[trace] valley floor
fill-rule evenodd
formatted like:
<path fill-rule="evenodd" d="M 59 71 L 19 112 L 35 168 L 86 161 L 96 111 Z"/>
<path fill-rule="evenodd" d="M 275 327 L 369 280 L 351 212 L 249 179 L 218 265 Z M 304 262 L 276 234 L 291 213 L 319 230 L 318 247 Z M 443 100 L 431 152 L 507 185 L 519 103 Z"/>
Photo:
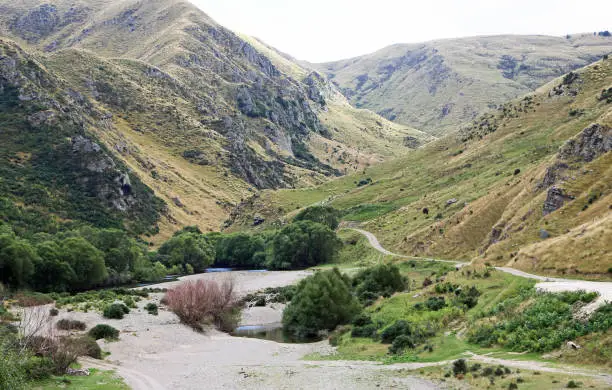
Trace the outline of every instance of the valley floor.
<path fill-rule="evenodd" d="M 183 325 L 174 314 L 162 308 L 157 316 L 149 315 L 143 308 L 150 300 L 158 304 L 163 294 L 156 293 L 138 303 L 138 307 L 121 320 L 109 320 L 94 312 L 85 313 L 61 311 L 57 318 L 69 318 L 84 321 L 89 328 L 99 323 L 107 323 L 121 330 L 120 340 L 115 342 L 102 341 L 102 349 L 110 354 L 104 361 L 86 358 L 81 360 L 82 366 L 115 371 L 135 390 L 184 389 L 366 389 L 391 388 L 414 389 L 469 388 L 475 385 L 452 378 L 446 379 L 440 374 L 451 361 L 386 364 L 374 361 L 352 361 L 324 359 L 336 351 L 326 340 L 307 344 L 287 344 L 251 338 L 234 337 L 212 329 L 202 333 L 198 333 Z M 466 358 L 486 364 L 502 364 L 522 371 L 521 375 L 528 376 L 535 386 L 535 381 L 556 381 L 561 389 L 568 378 L 579 378 L 586 384 L 600 389 L 612 384 L 612 375 L 580 368 L 523 360 L 507 360 L 491 356 L 467 354 Z M 309 275 L 311 271 L 267 272 L 249 272 L 240 271 L 231 273 L 242 295 L 265 288 L 292 284 Z M 278 304 L 267 307 L 257 307 L 244 310 L 241 325 L 259 325 L 280 322 L 283 305 Z M 180 280 L 209 279 L 221 279 L 229 276 L 227 272 L 186 276 Z M 563 289 L 569 281 L 554 281 L 541 284 L 548 289 Z M 384 250 L 371 233 L 368 237 L 375 248 Z M 180 281 L 151 286 L 169 288 Z M 322 360 L 308 361 L 308 356 L 318 356 Z"/>
<path fill-rule="evenodd" d="M 178 318 L 169 311 L 161 310 L 158 316 L 149 315 L 142 308 L 149 300 L 138 302 L 139 310 L 134 310 L 122 320 L 106 320 L 98 313 L 66 312 L 62 310 L 58 318 L 68 318 L 86 321 L 88 328 L 100 323 L 107 323 L 121 330 L 120 340 L 115 342 L 102 341 L 102 348 L 111 354 L 103 361 L 85 358 L 81 360 L 82 366 L 107 370 L 115 370 L 134 390 L 181 389 L 304 389 L 308 388 L 327 389 L 367 389 L 384 388 L 431 389 L 440 388 L 442 383 L 419 378 L 403 370 L 375 363 L 334 361 L 324 362 L 301 360 L 305 355 L 316 354 L 326 355 L 334 352 L 326 341 L 304 344 L 286 344 L 251 338 L 234 337 L 212 329 L 202 333 L 198 333 L 179 323 Z M 292 284 L 311 273 L 306 271 L 286 272 L 237 272 L 231 273 L 242 294 L 253 292 L 266 287 Z M 242 325 L 280 322 L 282 307 L 256 308 L 243 311 Z M 209 273 L 189 276 L 181 279 L 216 278 L 226 278 L 228 273 Z M 157 303 L 161 298 L 162 294 L 151 294 L 151 299 Z M 172 287 L 171 282 L 151 287 Z M 414 369 L 432 364 L 414 364 Z"/>

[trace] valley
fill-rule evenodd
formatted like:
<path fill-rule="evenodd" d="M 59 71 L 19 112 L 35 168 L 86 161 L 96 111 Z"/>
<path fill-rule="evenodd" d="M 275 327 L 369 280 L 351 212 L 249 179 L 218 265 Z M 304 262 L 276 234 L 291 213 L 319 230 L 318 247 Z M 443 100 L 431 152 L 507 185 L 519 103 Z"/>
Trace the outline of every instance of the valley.
<path fill-rule="evenodd" d="M 0 390 L 51 389 L 379 389 L 516 389 L 611 388 L 612 379 L 612 36 L 607 30 L 558 36 L 502 34 L 395 44 L 358 57 L 324 63 L 299 60 L 252 36 L 226 28 L 207 14 L 201 2 L 180 0 L 0 0 Z"/>

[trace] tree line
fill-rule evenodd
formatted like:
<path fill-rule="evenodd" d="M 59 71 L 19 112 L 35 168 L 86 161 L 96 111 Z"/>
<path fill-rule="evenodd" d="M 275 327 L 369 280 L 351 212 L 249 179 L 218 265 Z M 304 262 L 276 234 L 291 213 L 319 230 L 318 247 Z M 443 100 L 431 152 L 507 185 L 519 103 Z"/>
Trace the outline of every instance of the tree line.
<path fill-rule="evenodd" d="M 53 234 L 38 233 L 24 237 L 17 235 L 10 225 L 0 221 L 0 282 L 12 289 L 29 289 L 45 292 L 80 291 L 100 287 L 162 280 L 167 274 L 187 274 L 203 272 L 210 266 L 249 269 L 262 268 L 280 270 L 301 269 L 333 261 L 342 245 L 334 230 L 338 225 L 338 212 L 331 207 L 318 206 L 302 210 L 292 222 L 277 230 L 268 230 L 258 233 L 203 233 L 196 227 L 186 227 L 162 244 L 157 251 L 151 251 L 145 243 L 131 236 L 125 230 L 84 227 Z"/>

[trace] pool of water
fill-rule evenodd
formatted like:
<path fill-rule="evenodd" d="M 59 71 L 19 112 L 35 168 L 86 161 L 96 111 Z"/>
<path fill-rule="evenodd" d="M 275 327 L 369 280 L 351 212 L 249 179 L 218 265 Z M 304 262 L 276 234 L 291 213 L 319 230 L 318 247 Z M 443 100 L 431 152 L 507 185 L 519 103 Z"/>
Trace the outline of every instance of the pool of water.
<path fill-rule="evenodd" d="M 240 337 L 256 338 L 283 343 L 306 343 L 319 341 L 322 339 L 298 339 L 287 334 L 283 331 L 281 323 L 270 323 L 272 324 L 258 325 L 246 325 L 237 327 L 231 334 L 231 336 Z"/>

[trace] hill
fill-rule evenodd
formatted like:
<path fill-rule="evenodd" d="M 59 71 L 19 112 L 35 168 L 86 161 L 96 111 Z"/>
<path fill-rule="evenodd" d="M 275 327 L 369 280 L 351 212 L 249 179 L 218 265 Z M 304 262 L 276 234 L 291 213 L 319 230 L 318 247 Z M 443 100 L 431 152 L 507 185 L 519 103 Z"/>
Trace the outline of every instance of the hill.
<path fill-rule="evenodd" d="M 195 224 L 206 230 L 217 230 L 233 205 L 257 189 L 314 185 L 402 154 L 429 141 L 432 137 L 409 127 L 392 123 L 371 112 L 353 109 L 335 88 L 318 74 L 294 64 L 260 42 L 249 42 L 221 26 L 188 2 L 171 0 L 142 1 L 49 1 L 27 0 L 22 2 L 0 1 L 0 34 L 9 37 L 43 68 L 48 76 L 62 81 L 65 87 L 99 112 L 90 131 L 103 146 L 166 203 L 166 211 L 158 224 L 162 239 L 181 226 Z"/>
<path fill-rule="evenodd" d="M 313 204 L 330 204 L 341 210 L 345 221 L 360 222 L 365 229 L 375 232 L 387 249 L 413 256 L 475 261 L 508 266 L 536 273 L 598 279 L 609 278 L 612 266 L 610 237 L 612 226 L 611 196 L 612 154 L 612 60 L 605 59 L 550 82 L 533 93 L 500 106 L 497 110 L 479 117 L 460 132 L 441 138 L 408 155 L 313 188 L 298 190 L 265 191 L 243 203 L 234 213 L 234 229 L 250 226 L 253 218 L 265 219 L 271 225 L 282 223 L 292 217 L 297 209 Z"/>
<path fill-rule="evenodd" d="M 604 54 L 612 52 L 612 38 L 590 34 L 578 34 L 564 37 L 504 35 L 440 40 L 416 44 L 397 44 L 364 56 L 335 62 L 311 65 L 335 83 L 356 107 L 370 109 L 393 121 L 416 127 L 437 135 L 456 130 L 459 125 L 472 120 L 489 109 L 497 107 L 509 100 L 533 91 L 541 85 L 572 70 L 582 67 L 600 58 Z"/>

